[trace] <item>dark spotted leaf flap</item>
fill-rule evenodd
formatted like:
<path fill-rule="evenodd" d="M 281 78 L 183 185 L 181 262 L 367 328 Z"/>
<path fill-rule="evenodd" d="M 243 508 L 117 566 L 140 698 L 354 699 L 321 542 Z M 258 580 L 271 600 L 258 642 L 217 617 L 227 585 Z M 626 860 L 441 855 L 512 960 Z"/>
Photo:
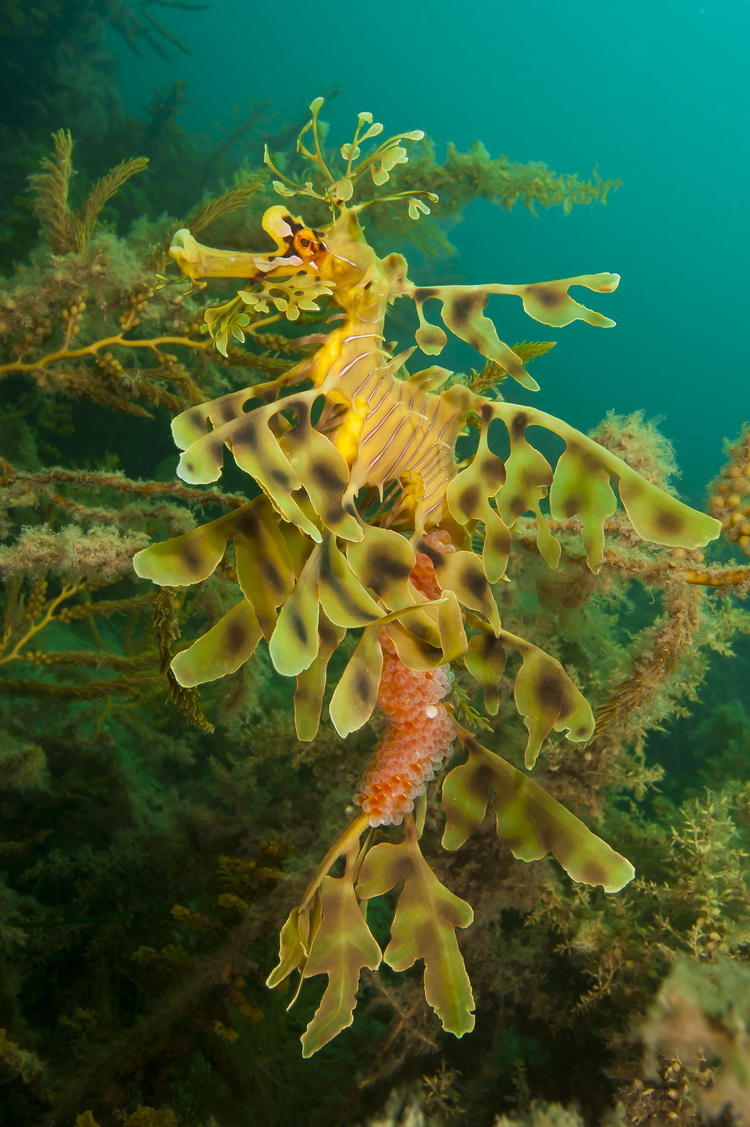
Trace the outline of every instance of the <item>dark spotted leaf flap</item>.
<path fill-rule="evenodd" d="M 413 822 L 410 817 L 406 822 L 406 839 L 400 844 L 381 843 L 375 846 L 365 858 L 357 888 L 359 899 L 367 899 L 384 894 L 404 882 L 391 927 L 391 938 L 384 954 L 385 961 L 396 971 L 407 970 L 421 957 L 424 961 L 424 986 L 426 1000 L 437 1014 L 445 1030 L 460 1038 L 474 1028 L 474 1000 L 470 983 L 456 937 L 456 929 L 469 927 L 474 917 L 471 907 L 441 884 L 421 855 Z"/>
<path fill-rule="evenodd" d="M 570 442 L 558 461 L 554 473 L 554 478 L 550 492 L 550 512 L 554 520 L 564 520 L 579 516 L 581 523 L 581 536 L 585 547 L 588 568 L 597 575 L 602 565 L 604 545 L 604 522 L 616 512 L 617 500 L 610 484 L 610 471 L 604 466 L 599 458 L 574 443 Z"/>
<path fill-rule="evenodd" d="M 277 610 L 292 591 L 295 581 L 295 568 L 289 549 L 290 533 L 299 536 L 294 526 L 287 525 L 283 531 L 270 504 L 263 498 L 260 503 L 241 511 L 234 525 L 235 559 L 238 581 L 245 597 L 252 606 L 264 635 L 269 640 L 276 624 Z"/>
<path fill-rule="evenodd" d="M 178 653 L 171 662 L 171 668 L 179 684 L 187 688 L 215 680 L 236 671 L 252 656 L 263 634 L 252 607 L 244 599 L 187 649 Z"/>
<path fill-rule="evenodd" d="M 499 707 L 499 683 L 505 668 L 507 657 L 505 648 L 500 637 L 496 637 L 490 629 L 484 629 L 470 638 L 464 660 L 467 670 L 483 689 L 485 709 L 489 715 L 496 715 Z"/>
<path fill-rule="evenodd" d="M 585 491 L 585 497 L 575 499 L 582 504 L 581 513 L 587 523 L 587 536 L 591 544 L 592 560 L 596 560 L 597 537 L 593 531 L 593 521 L 607 509 L 607 493 L 603 488 L 604 473 L 617 476 L 620 496 L 631 523 L 639 536 L 655 543 L 692 549 L 700 548 L 720 534 L 720 521 L 693 509 L 649 482 L 618 457 L 599 444 L 553 416 L 532 408 L 504 402 L 494 402 L 490 404 L 493 417 L 502 419 L 511 435 L 531 425 L 537 425 L 558 435 L 573 451 L 573 459 L 564 465 L 562 493 L 555 493 L 555 519 L 567 518 L 572 508 L 571 497 L 576 483 Z M 476 396 L 473 408 L 479 415 L 487 405 L 487 400 Z M 498 498 L 501 511 L 508 486 L 507 481 Z M 506 464 L 508 476 L 510 482 L 510 465 Z M 579 470 L 582 464 L 586 469 L 585 475 Z"/>
<path fill-rule="evenodd" d="M 506 464 L 506 480 L 497 494 L 497 504 L 508 526 L 512 527 L 520 515 L 531 510 L 536 518 L 537 547 L 550 569 L 557 567 L 561 552 L 560 544 L 552 535 L 540 508 L 540 500 L 546 497 L 553 475 L 551 467 L 542 454 L 529 444 L 525 438 L 523 417 L 520 413 L 515 420 L 515 425 L 509 428 L 511 449 Z"/>
<path fill-rule="evenodd" d="M 695 549 L 718 537 L 722 525 L 716 519 L 695 510 L 667 494 L 622 463 L 625 469 L 615 468 L 614 472 L 620 474 L 618 484 L 620 497 L 633 527 L 640 536 L 657 544 Z"/>
<path fill-rule="evenodd" d="M 525 313 L 540 323 L 557 328 L 566 326 L 577 320 L 582 320 L 593 326 L 607 328 L 615 326 L 614 321 L 574 300 L 568 293 L 570 286 L 579 285 L 598 293 L 612 293 L 617 287 L 621 278 L 618 274 L 606 273 L 597 273 L 541 283 L 503 287 L 497 290 L 493 288 L 490 292 L 514 293 L 521 297 Z"/>
<path fill-rule="evenodd" d="M 321 392 L 317 389 L 312 389 L 274 403 L 255 408 L 217 427 L 192 443 L 182 454 L 177 472 L 182 479 L 193 484 L 217 481 L 222 472 L 223 446 L 228 444 L 237 465 L 257 482 L 282 517 L 295 524 L 315 541 L 320 541 L 321 533 L 300 507 L 292 494 L 303 488 L 270 424 L 284 421 L 281 412 L 288 408 L 300 415 L 307 411 Z"/>
<path fill-rule="evenodd" d="M 453 592 L 461 604 L 468 608 L 480 612 L 490 623 L 497 633 L 500 629 L 499 612 L 485 573 L 481 559 L 469 551 L 442 552 L 430 544 L 422 537 L 418 535 L 413 542 L 415 550 L 427 556 L 433 564 L 435 571 L 435 577 L 441 591 Z"/>
<path fill-rule="evenodd" d="M 372 590 L 391 612 L 415 604 L 417 598 L 409 579 L 416 562 L 414 550 L 407 539 L 398 532 L 368 525 L 363 528 L 363 538 L 360 542 L 347 544 L 347 558 L 352 568 L 364 587 Z"/>
<path fill-rule="evenodd" d="M 427 321 L 422 307 L 427 300 L 436 299 L 441 302 L 443 323 L 458 337 L 513 376 L 521 385 L 537 391 L 539 386 L 524 368 L 522 358 L 498 337 L 494 324 L 483 312 L 490 294 L 513 294 L 521 297 L 526 313 L 539 322 L 556 327 L 563 327 L 578 319 L 600 327 L 611 327 L 614 322 L 577 302 L 567 292 L 572 285 L 580 285 L 599 293 L 612 292 L 619 282 L 619 275 L 603 273 L 528 285 L 491 284 L 484 286 L 405 287 L 401 290 L 413 298 L 417 307 L 419 323 L 416 339 L 421 349 L 429 355 L 437 355 L 442 351 L 447 339 L 443 330 Z"/>
<path fill-rule="evenodd" d="M 443 803 L 447 819 L 442 845 L 451 851 L 459 848 L 483 821 L 491 789 L 496 794 L 493 803 L 498 837 L 508 846 L 515 857 L 525 861 L 539 860 L 550 851 L 573 880 L 592 885 L 601 885 L 606 892 L 617 892 L 632 879 L 635 871 L 629 862 L 593 833 L 578 819 L 527 776 L 478 743 L 469 732 L 457 725 L 458 736 L 469 753 L 467 761 L 449 772 L 443 783 Z"/>
<path fill-rule="evenodd" d="M 384 627 L 396 650 L 398 658 L 407 668 L 418 671 L 434 669 L 446 661 L 439 631 L 434 630 L 426 631 L 420 623 L 413 623 L 411 614 L 405 621 L 391 621 Z"/>
<path fill-rule="evenodd" d="M 459 286 L 414 288 L 411 293 L 417 308 L 419 327 L 415 335 L 418 346 L 428 355 L 439 355 L 448 341 L 444 330 L 426 320 L 423 308 L 425 301 L 435 298 L 441 302 L 443 322 L 456 336 L 470 344 L 477 351 L 509 373 L 521 384 L 531 390 L 538 390 L 539 386 L 532 376 L 524 369 L 522 360 L 507 344 L 499 339 L 493 322 L 482 313 L 487 303 L 489 287 Z"/>
<path fill-rule="evenodd" d="M 348 871 L 340 878 L 325 876 L 321 884 L 320 895 L 322 917 L 302 973 L 305 979 L 324 973 L 329 978 L 321 1002 L 302 1037 L 303 1057 L 310 1057 L 352 1023 L 360 974 L 363 966 L 375 971 L 380 965 L 382 956 L 380 948 L 365 922 L 352 882 L 352 872 Z"/>
<path fill-rule="evenodd" d="M 454 593 L 449 591 L 444 593 L 438 604 L 438 623 L 443 659 L 443 663 L 450 663 L 465 653 L 467 645 L 467 641 L 462 610 Z"/>
<path fill-rule="evenodd" d="M 510 550 L 511 538 L 510 530 L 490 503 L 489 498 L 495 495 L 506 480 L 505 466 L 501 459 L 488 449 L 489 426 L 485 426 L 481 431 L 477 450 L 467 467 L 459 472 L 449 485 L 446 499 L 451 514 L 459 524 L 473 526 L 475 522 L 483 522 L 485 529 L 485 534 L 482 555 L 485 575 L 490 583 L 498 582 L 505 574 Z"/>
<path fill-rule="evenodd" d="M 378 604 L 367 592 L 342 552 L 337 548 L 334 535 L 327 535 L 318 551 L 319 557 L 318 578 L 321 604 L 327 616 L 335 625 L 347 628 L 355 628 L 369 624 L 381 617 L 383 612 Z"/>
<path fill-rule="evenodd" d="M 297 422 L 281 438 L 280 445 L 298 479 L 302 482 L 316 512 L 325 526 L 339 536 L 347 540 L 360 541 L 363 534 L 353 506 L 344 504 L 344 495 L 349 483 L 349 468 L 345 459 L 328 438 L 313 428 L 310 417 L 310 405 L 297 396 L 281 405 L 292 405 L 298 414 Z"/>
<path fill-rule="evenodd" d="M 187 450 L 197 441 L 222 425 L 242 417 L 246 403 L 259 398 L 263 389 L 273 385 L 266 384 L 249 387 L 235 391 L 208 402 L 191 407 L 174 418 L 171 427 L 173 439 L 179 450 Z"/>
<path fill-rule="evenodd" d="M 505 645 L 513 647 L 522 656 L 522 666 L 516 676 L 514 686 L 514 700 L 529 733 L 524 762 L 527 769 L 533 768 L 543 741 L 552 729 L 559 732 L 567 731 L 569 740 L 580 742 L 590 738 L 594 729 L 594 718 L 590 706 L 558 661 L 531 643 L 506 631 L 501 631 L 500 638 Z"/>
<path fill-rule="evenodd" d="M 253 508 L 252 504 L 224 515 L 188 533 L 148 547 L 134 555 L 133 565 L 137 575 L 163 586 L 187 586 L 202 581 L 210 576 L 223 558 L 228 540 L 233 536 L 236 525 Z"/>
<path fill-rule="evenodd" d="M 354 628 L 372 623 L 382 617 L 381 609 L 372 597 L 367 593 L 343 554 L 337 547 L 335 537 L 328 532 L 321 543 L 315 546 L 301 573 L 293 590 L 282 606 L 270 643 L 269 651 L 275 667 L 284 676 L 296 676 L 309 667 L 319 652 L 318 619 L 321 606 L 330 622 L 339 627 Z"/>
<path fill-rule="evenodd" d="M 317 655 L 320 642 L 318 628 L 320 607 L 319 582 L 321 546 L 316 544 L 305 564 L 294 588 L 282 606 L 269 645 L 269 652 L 274 666 L 281 675 L 295 677 L 310 666 Z"/>
<path fill-rule="evenodd" d="M 342 640 L 346 632 L 344 628 L 334 626 L 321 611 L 319 618 L 319 646 L 317 656 L 307 670 L 303 670 L 297 677 L 294 699 L 295 726 L 298 739 L 304 743 L 314 739 L 318 731 L 327 676 L 327 668 L 331 656 Z"/>
<path fill-rule="evenodd" d="M 303 972 L 322 921 L 320 889 L 323 880 L 339 858 L 346 857 L 346 873 L 351 881 L 359 852 L 362 835 L 368 828 L 367 816 L 361 815 L 347 827 L 327 853 L 306 889 L 300 904 L 292 910 L 281 931 L 280 938 L 279 961 L 266 980 L 266 984 L 270 989 L 278 986 L 297 969 Z M 297 992 L 287 1008 L 295 1003 Z"/>
<path fill-rule="evenodd" d="M 329 710 L 330 718 L 339 735 L 343 738 L 362 727 L 370 717 L 376 704 L 383 661 L 383 653 L 379 641 L 379 624 L 365 627 L 357 645 L 332 696 Z"/>
<path fill-rule="evenodd" d="M 363 528 L 364 536 L 361 542 L 347 544 L 347 558 L 354 572 L 364 587 L 373 591 L 390 612 L 408 611 L 408 626 L 410 633 L 429 646 L 441 648 L 439 622 L 433 610 L 409 609 L 424 606 L 424 599 L 410 581 L 410 576 L 416 562 L 414 549 L 407 539 L 399 533 L 387 529 L 367 525 Z M 412 668 L 433 668 L 432 664 Z"/>

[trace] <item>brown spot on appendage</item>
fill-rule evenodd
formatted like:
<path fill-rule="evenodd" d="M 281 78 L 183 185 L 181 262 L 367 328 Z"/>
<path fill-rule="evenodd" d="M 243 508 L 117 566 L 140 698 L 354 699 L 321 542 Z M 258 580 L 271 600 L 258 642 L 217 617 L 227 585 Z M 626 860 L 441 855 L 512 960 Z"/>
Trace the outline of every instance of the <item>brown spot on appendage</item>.
<path fill-rule="evenodd" d="M 561 678 L 546 674 L 535 687 L 537 699 L 543 707 L 550 710 L 557 709 L 559 714 L 563 709 L 566 703 L 565 685 Z"/>
<path fill-rule="evenodd" d="M 420 304 L 429 299 L 438 296 L 439 290 L 433 287 L 423 287 L 415 290 L 414 293 L 414 300 L 419 304 Z"/>
<path fill-rule="evenodd" d="M 341 523 L 342 511 L 339 505 L 334 505 L 327 508 L 319 514 L 324 523 L 327 527 L 332 529 L 337 527 Z"/>
<path fill-rule="evenodd" d="M 486 578 L 482 572 L 472 567 L 467 567 L 458 575 L 459 581 L 477 600 L 486 598 L 489 592 L 489 586 Z"/>
<path fill-rule="evenodd" d="M 489 452 L 475 458 L 474 465 L 481 476 L 486 495 L 493 495 L 504 484 L 507 476 L 504 462 L 495 454 Z"/>
<path fill-rule="evenodd" d="M 465 487 L 461 492 L 458 499 L 462 510 L 468 515 L 472 515 L 479 505 L 481 498 L 480 490 L 477 484 L 472 484 Z"/>
<path fill-rule="evenodd" d="M 480 412 L 482 421 L 486 424 L 488 424 L 492 421 L 494 414 L 491 404 L 485 403 Z"/>
<path fill-rule="evenodd" d="M 221 403 L 215 413 L 219 422 L 224 424 L 229 422 L 238 416 L 238 412 L 236 406 L 236 397 L 232 396 L 230 400 Z"/>
<path fill-rule="evenodd" d="M 530 507 L 525 498 L 520 496 L 516 496 L 508 501 L 508 507 L 513 515 L 517 517 L 527 511 Z"/>
<path fill-rule="evenodd" d="M 319 635 L 322 646 L 329 649 L 333 649 L 337 645 L 338 636 L 331 624 L 321 618 L 319 625 Z"/>
<path fill-rule="evenodd" d="M 437 919 L 438 923 L 444 927 L 454 928 L 461 925 L 461 916 L 456 906 L 451 902 L 441 900 L 432 902 L 432 912 Z"/>
<path fill-rule="evenodd" d="M 475 769 L 471 775 L 470 782 L 466 789 L 471 796 L 478 802 L 480 801 L 486 803 L 488 795 L 493 783 L 494 775 L 492 768 L 488 765 L 483 764 Z"/>
<path fill-rule="evenodd" d="M 534 297 L 540 304 L 549 308 L 553 308 L 559 305 L 562 300 L 562 296 L 558 290 L 544 285 L 530 285 L 527 291 L 529 295 Z"/>
<path fill-rule="evenodd" d="M 567 497 L 563 503 L 562 508 L 563 513 L 566 517 L 571 518 L 581 511 L 584 504 L 584 498 L 579 493 L 572 493 Z"/>
<path fill-rule="evenodd" d="M 406 564 L 382 551 L 376 550 L 368 553 L 360 578 L 364 586 L 372 588 L 377 594 L 381 594 L 390 583 L 405 580 L 412 571 L 411 565 Z"/>
<path fill-rule="evenodd" d="M 414 867 L 410 858 L 401 854 L 389 867 L 389 872 L 394 878 L 391 887 L 395 887 L 403 883 L 412 877 L 414 872 Z"/>
<path fill-rule="evenodd" d="M 486 630 L 482 633 L 480 651 L 482 657 L 486 660 L 490 658 L 497 658 L 503 662 L 506 660 L 506 653 L 505 648 L 500 639 L 495 637 L 491 630 Z"/>
<path fill-rule="evenodd" d="M 372 691 L 372 681 L 365 673 L 360 671 L 355 677 L 353 687 L 355 693 L 359 700 L 365 703 L 371 699 Z"/>
<path fill-rule="evenodd" d="M 675 536 L 684 529 L 685 523 L 681 516 L 668 510 L 659 510 L 653 522 L 656 529 L 666 535 Z"/>
<path fill-rule="evenodd" d="M 591 886 L 601 885 L 603 886 L 610 883 L 609 875 L 601 865 L 593 859 L 589 859 L 583 865 L 580 870 L 580 880 Z"/>
<path fill-rule="evenodd" d="M 486 295 L 479 293 L 470 293 L 454 299 L 450 303 L 450 312 L 455 323 L 461 327 L 468 323 L 474 313 L 484 308 L 487 301 Z"/>
<path fill-rule="evenodd" d="M 528 415 L 524 412 L 517 412 L 512 419 L 510 426 L 510 432 L 512 437 L 517 440 L 523 437 L 526 428 L 529 422 Z"/>
<path fill-rule="evenodd" d="M 198 575 L 203 569 L 205 563 L 205 559 L 195 544 L 185 544 L 180 551 L 180 559 L 186 570 L 192 575 Z"/>
<path fill-rule="evenodd" d="M 585 449 L 580 451 L 580 459 L 583 469 L 590 474 L 595 475 L 601 474 L 602 470 L 606 470 L 601 458 L 596 453 Z"/>
<path fill-rule="evenodd" d="M 408 627 L 411 634 L 422 642 L 429 636 L 429 627 L 425 624 L 418 621 L 412 621 Z"/>
<path fill-rule="evenodd" d="M 565 835 L 550 824 L 548 815 L 532 802 L 527 802 L 525 809 L 525 819 L 534 838 L 546 853 L 555 850 L 562 855 L 567 855 L 568 851 L 565 847 Z"/>
<path fill-rule="evenodd" d="M 342 493 L 345 488 L 347 483 L 345 479 L 338 474 L 332 467 L 323 462 L 313 462 L 309 468 L 311 479 L 322 488 L 330 492 Z"/>
<path fill-rule="evenodd" d="M 283 489 L 290 491 L 295 488 L 295 482 L 291 479 L 290 475 L 281 470 L 275 469 L 270 469 L 267 474 L 269 480 Z"/>
<path fill-rule="evenodd" d="M 442 568 L 445 563 L 445 557 L 442 553 L 432 548 L 424 539 L 420 539 L 416 545 L 416 550 L 420 553 L 425 555 L 429 558 L 436 570 Z"/>
<path fill-rule="evenodd" d="M 228 655 L 234 657 L 241 651 L 247 640 L 247 632 L 243 623 L 235 618 L 230 622 L 223 635 L 223 643 L 222 647 Z"/>
<path fill-rule="evenodd" d="M 306 645 L 308 641 L 308 633 L 306 625 L 301 616 L 297 613 L 290 613 L 290 624 L 293 632 L 301 645 Z"/>
<path fill-rule="evenodd" d="M 264 557 L 260 559 L 258 567 L 260 577 L 264 586 L 268 588 L 275 596 L 283 597 L 286 592 L 286 588 L 280 573 L 270 560 Z"/>

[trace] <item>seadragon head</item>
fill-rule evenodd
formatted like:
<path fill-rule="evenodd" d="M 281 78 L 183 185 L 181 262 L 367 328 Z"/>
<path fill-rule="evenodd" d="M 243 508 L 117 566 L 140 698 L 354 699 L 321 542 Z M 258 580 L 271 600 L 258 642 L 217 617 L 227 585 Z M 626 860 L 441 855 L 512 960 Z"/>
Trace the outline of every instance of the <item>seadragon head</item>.
<path fill-rule="evenodd" d="M 431 192 L 398 191 L 363 199 L 362 185 L 368 181 L 378 189 L 387 183 L 393 169 L 409 160 L 404 142 L 421 140 L 424 135 L 420 130 L 394 135 L 363 154 L 363 146 L 382 132 L 383 126 L 373 121 L 371 113 L 360 113 L 352 140 L 340 147 L 340 176 L 335 173 L 323 151 L 319 115 L 324 99 L 318 98 L 311 105 L 311 117 L 297 137 L 296 152 L 314 167 L 314 180 L 297 183 L 278 169 L 266 150 L 265 163 L 277 178 L 272 182 L 277 193 L 286 198 L 302 196 L 326 203 L 332 212 L 332 222 L 316 230 L 281 204 L 265 211 L 261 224 L 275 245 L 270 252 L 242 252 L 211 248 L 199 243 L 185 227 L 176 232 L 169 253 L 193 286 L 202 287 L 209 278 L 245 278 L 246 286 L 229 302 L 206 311 L 206 326 L 220 351 L 226 356 L 230 337 L 242 343 L 253 315 L 268 315 L 268 319 L 296 320 L 302 312 L 319 312 L 318 298 L 332 296 L 338 305 L 348 308 L 362 299 L 371 304 L 384 297 L 384 280 L 375 269 L 375 256 L 361 230 L 358 213 L 374 204 L 404 199 L 412 220 L 430 212 L 427 200 L 438 200 Z"/>

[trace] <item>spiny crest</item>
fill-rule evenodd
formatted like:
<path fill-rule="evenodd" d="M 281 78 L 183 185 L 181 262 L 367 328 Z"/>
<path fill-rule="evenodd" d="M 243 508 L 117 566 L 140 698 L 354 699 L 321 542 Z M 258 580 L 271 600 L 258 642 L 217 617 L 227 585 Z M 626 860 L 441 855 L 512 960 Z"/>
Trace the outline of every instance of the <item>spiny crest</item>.
<path fill-rule="evenodd" d="M 352 141 L 341 146 L 339 152 L 345 164 L 342 175 L 338 176 L 332 171 L 323 153 L 319 115 L 325 100 L 320 96 L 310 104 L 311 117 L 297 137 L 296 151 L 319 168 L 328 182 L 323 192 L 316 190 L 311 180 L 300 185 L 283 174 L 272 161 L 266 146 L 263 161 L 279 179 L 272 182 L 276 192 L 287 198 L 300 195 L 322 200 L 328 204 L 334 212 L 348 206 L 354 197 L 356 185 L 368 171 L 373 183 L 377 188 L 387 183 L 394 168 L 408 161 L 408 153 L 402 142 L 423 140 L 424 132 L 419 130 L 397 134 L 382 142 L 369 154 L 362 156 L 362 145 L 381 134 L 384 126 L 374 121 L 370 112 L 360 112 Z M 354 204 L 354 210 L 358 211 L 373 204 L 403 199 L 407 201 L 409 216 L 416 221 L 422 214 L 430 214 L 430 209 L 425 199 L 435 203 L 439 198 L 433 192 L 408 190 L 380 196 Z M 312 149 L 306 140 L 310 134 Z"/>

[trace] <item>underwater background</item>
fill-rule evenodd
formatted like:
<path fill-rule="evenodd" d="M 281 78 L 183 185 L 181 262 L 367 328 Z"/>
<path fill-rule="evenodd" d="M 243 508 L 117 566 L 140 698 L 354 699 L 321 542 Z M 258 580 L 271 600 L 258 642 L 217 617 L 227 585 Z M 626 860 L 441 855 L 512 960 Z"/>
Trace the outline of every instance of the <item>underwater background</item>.
<path fill-rule="evenodd" d="M 522 4 L 324 6 L 113 0 L 0 0 L 5 67 L 0 84 L 0 569 L 4 629 L 0 648 L 0 1126 L 273 1127 L 290 1124 L 719 1127 L 750 1122 L 750 721 L 747 690 L 750 667 L 750 456 L 746 296 L 750 4 L 734 3 Z M 444 199 L 419 223 L 373 208 L 365 224 L 378 252 L 402 251 L 419 285 L 531 281 L 608 270 L 623 275 L 618 291 L 591 302 L 618 325 L 603 333 L 579 322 L 553 332 L 497 298 L 488 307 L 505 341 L 556 340 L 530 367 L 542 390 L 498 388 L 591 434 L 653 481 L 723 521 L 723 535 L 703 553 L 640 546 L 614 522 L 601 575 L 588 575 L 568 529 L 555 572 L 522 545 L 501 601 L 503 621 L 560 660 L 595 708 L 596 736 L 583 750 L 553 735 L 535 771 L 549 791 L 634 863 L 638 879 L 615 896 L 571 882 L 552 860 L 516 861 L 486 825 L 457 855 L 439 854 L 439 819 L 429 814 L 425 831 L 441 880 L 473 903 L 476 922 L 460 936 L 477 999 L 477 1029 L 458 1040 L 442 1032 L 423 996 L 420 970 L 364 975 L 354 1026 L 305 1061 L 298 1041 L 321 996 L 315 977 L 288 1013 L 292 991 L 266 989 L 282 923 L 341 824 L 377 736 L 377 721 L 342 741 L 326 718 L 311 745 L 296 741 L 290 683 L 275 672 L 263 643 L 240 673 L 193 691 L 169 679 L 169 659 L 231 606 L 232 558 L 201 588 L 159 589 L 133 575 L 133 554 L 236 507 L 249 482 L 232 464 L 216 486 L 193 488 L 178 481 L 169 420 L 191 405 L 283 372 L 299 355 L 284 328 L 222 358 L 197 346 L 208 294 L 156 287 L 173 231 L 187 225 L 211 246 L 268 250 L 259 219 L 274 197 L 262 152 L 293 162 L 294 142 L 319 94 L 333 146 L 350 138 L 357 112 L 368 110 L 391 131 L 424 129 L 404 174 Z M 499 713 L 479 729 L 483 742 L 520 766 L 525 735 L 506 676 Z M 467 375 L 482 361 L 466 344 L 451 342 L 439 362 Z M 388 940 L 389 904 L 377 901 L 368 919 L 379 941 Z M 392 331 L 405 347 L 416 323 L 396 306 Z M 322 317 L 306 312 L 307 332 L 326 331 Z"/>

